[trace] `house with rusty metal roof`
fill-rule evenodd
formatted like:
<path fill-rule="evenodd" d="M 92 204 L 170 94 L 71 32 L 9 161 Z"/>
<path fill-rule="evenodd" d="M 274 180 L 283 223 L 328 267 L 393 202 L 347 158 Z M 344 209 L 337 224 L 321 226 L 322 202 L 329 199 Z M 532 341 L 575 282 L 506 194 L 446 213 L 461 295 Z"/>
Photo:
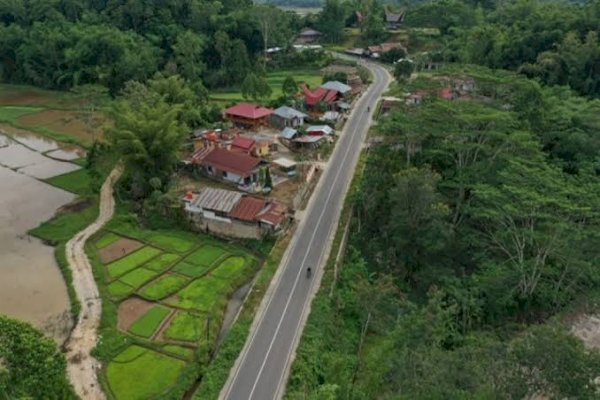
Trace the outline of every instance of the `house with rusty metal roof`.
<path fill-rule="evenodd" d="M 205 187 L 196 192 L 187 192 L 183 199 L 184 207 L 189 219 L 196 229 L 210 232 L 222 236 L 241 238 L 250 238 L 259 239 L 265 235 L 279 233 L 291 219 L 290 211 L 287 206 L 271 199 L 251 196 L 241 192 Z"/>

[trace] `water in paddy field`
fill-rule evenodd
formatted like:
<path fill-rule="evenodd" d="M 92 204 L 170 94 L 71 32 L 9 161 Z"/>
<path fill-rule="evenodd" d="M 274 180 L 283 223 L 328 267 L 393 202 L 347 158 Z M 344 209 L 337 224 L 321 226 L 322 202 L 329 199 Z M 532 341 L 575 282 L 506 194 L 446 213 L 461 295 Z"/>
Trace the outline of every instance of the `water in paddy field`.
<path fill-rule="evenodd" d="M 47 184 L 39 180 L 80 169 L 77 165 L 59 160 L 68 157 L 73 152 L 69 149 L 62 149 L 56 142 L 33 135 L 9 137 L 0 133 L 0 313 L 30 322 L 61 343 L 65 339 L 70 328 L 69 305 L 66 287 L 54 256 L 54 248 L 26 234 L 29 230 L 50 219 L 58 209 L 74 200 L 75 195 Z M 50 158 L 55 153 L 62 157 Z"/>

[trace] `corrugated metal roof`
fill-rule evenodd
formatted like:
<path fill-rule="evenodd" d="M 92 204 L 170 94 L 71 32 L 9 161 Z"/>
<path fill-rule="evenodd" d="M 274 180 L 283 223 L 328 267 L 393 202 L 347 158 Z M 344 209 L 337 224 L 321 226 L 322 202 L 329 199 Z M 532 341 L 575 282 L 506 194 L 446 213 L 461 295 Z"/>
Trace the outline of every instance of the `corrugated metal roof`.
<path fill-rule="evenodd" d="M 337 81 L 329 81 L 322 85 L 321 86 L 321 87 L 329 90 L 333 90 L 338 92 L 341 93 L 345 93 L 350 92 L 352 88 L 349 86 L 341 82 Z"/>
<path fill-rule="evenodd" d="M 256 220 L 256 216 L 265 208 L 266 201 L 262 199 L 248 196 L 245 196 L 240 200 L 230 213 L 230 217 L 245 221 L 251 222 Z"/>
<path fill-rule="evenodd" d="M 216 211 L 228 213 L 236 206 L 242 197 L 242 193 L 238 192 L 221 189 L 210 188 L 206 188 L 202 189 L 198 196 L 193 200 L 191 204 L 196 207 Z"/>
<path fill-rule="evenodd" d="M 298 134 L 297 130 L 289 127 L 287 127 L 281 132 L 281 136 L 285 138 L 286 139 L 292 139 Z"/>
<path fill-rule="evenodd" d="M 285 119 L 300 118 L 300 119 L 308 117 L 307 116 L 307 115 L 291 107 L 286 106 L 282 106 L 276 109 L 275 109 L 273 113 L 278 116 Z"/>

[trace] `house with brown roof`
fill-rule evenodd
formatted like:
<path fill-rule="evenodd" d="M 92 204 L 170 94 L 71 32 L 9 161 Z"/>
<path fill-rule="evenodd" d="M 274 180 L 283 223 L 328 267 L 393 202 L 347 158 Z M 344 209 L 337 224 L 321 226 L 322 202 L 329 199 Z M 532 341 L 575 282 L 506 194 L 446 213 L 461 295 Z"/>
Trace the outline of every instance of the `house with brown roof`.
<path fill-rule="evenodd" d="M 318 41 L 322 35 L 322 33 L 314 29 L 310 28 L 304 28 L 297 36 L 295 42 L 297 44 L 307 44 L 314 43 Z"/>
<path fill-rule="evenodd" d="M 392 30 L 400 28 L 400 27 L 404 21 L 406 10 L 402 10 L 399 12 L 392 12 L 387 6 L 385 9 L 385 21 L 387 29 L 391 29 Z"/>
<path fill-rule="evenodd" d="M 260 159 L 241 152 L 236 152 L 221 148 L 215 148 L 203 155 L 201 159 L 195 158 L 193 162 L 200 165 L 203 171 L 207 176 L 233 183 L 247 190 L 251 190 L 253 185 L 258 182 Z"/>
<path fill-rule="evenodd" d="M 268 125 L 270 116 L 273 112 L 272 109 L 251 103 L 240 103 L 228 108 L 224 112 L 224 118 L 238 125 L 251 128 L 255 128 Z"/>
<path fill-rule="evenodd" d="M 288 207 L 274 200 L 252 196 L 239 192 L 208 187 L 204 187 L 195 193 L 189 192 L 183 197 L 184 208 L 190 221 L 196 229 L 228 237 L 261 239 L 265 234 L 276 234 L 282 231 L 291 218 L 290 212 Z"/>

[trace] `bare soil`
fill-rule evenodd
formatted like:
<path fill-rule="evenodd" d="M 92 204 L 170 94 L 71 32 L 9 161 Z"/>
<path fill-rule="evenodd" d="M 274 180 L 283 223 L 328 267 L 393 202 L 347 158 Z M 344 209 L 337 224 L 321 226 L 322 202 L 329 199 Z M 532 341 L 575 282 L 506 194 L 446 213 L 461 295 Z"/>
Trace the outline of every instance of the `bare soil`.
<path fill-rule="evenodd" d="M 118 328 L 123 331 L 127 331 L 135 321 L 145 314 L 148 310 L 154 306 L 154 303 L 143 300 L 138 298 L 133 297 L 124 301 L 119 305 L 118 312 Z"/>
<path fill-rule="evenodd" d="M 143 243 L 132 239 L 126 238 L 122 238 L 102 249 L 99 250 L 98 253 L 102 263 L 107 264 L 118 259 L 123 257 L 129 254 L 142 247 L 143 247 Z"/>
<path fill-rule="evenodd" d="M 58 100 L 42 93 L 31 90 L 11 90 L 9 89 L 0 94 L 0 105 L 34 106 L 45 106 L 56 103 Z"/>
<path fill-rule="evenodd" d="M 94 137 L 98 138 L 102 137 L 103 129 L 108 123 L 106 117 L 98 113 L 95 117 L 98 128 L 91 131 L 86 125 L 85 120 L 86 117 L 84 113 L 73 111 L 51 110 L 46 110 L 35 113 L 22 116 L 16 121 L 27 126 L 32 126 L 43 127 L 53 131 L 70 135 L 84 140 L 91 141 Z"/>
<path fill-rule="evenodd" d="M 600 349 L 600 315 L 583 314 L 574 321 L 572 325 L 571 332 L 582 341 L 587 348 L 596 349 Z"/>

